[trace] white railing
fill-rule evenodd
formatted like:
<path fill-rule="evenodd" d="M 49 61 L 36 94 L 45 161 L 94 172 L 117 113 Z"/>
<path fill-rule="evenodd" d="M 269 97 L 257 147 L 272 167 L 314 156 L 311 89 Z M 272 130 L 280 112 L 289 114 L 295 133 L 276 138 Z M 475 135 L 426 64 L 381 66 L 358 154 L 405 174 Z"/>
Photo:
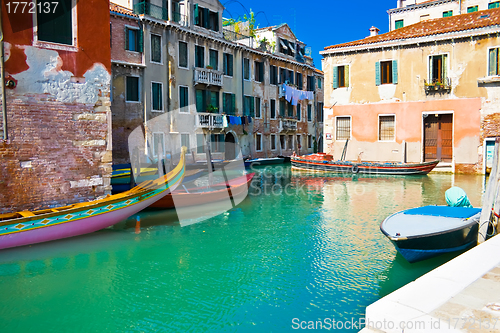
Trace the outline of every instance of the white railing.
<path fill-rule="evenodd" d="M 198 113 L 197 116 L 197 127 L 206 128 L 223 128 L 223 116 L 218 114 L 204 113 Z"/>
<path fill-rule="evenodd" d="M 194 76 L 194 80 L 195 84 L 199 84 L 200 83 L 210 85 L 222 86 L 223 84 L 223 74 L 221 71 L 217 71 L 213 69 L 199 68 L 195 68 Z"/>
<path fill-rule="evenodd" d="M 279 127 L 280 131 L 296 131 L 297 129 L 297 120 L 291 119 L 280 119 L 280 123 Z"/>

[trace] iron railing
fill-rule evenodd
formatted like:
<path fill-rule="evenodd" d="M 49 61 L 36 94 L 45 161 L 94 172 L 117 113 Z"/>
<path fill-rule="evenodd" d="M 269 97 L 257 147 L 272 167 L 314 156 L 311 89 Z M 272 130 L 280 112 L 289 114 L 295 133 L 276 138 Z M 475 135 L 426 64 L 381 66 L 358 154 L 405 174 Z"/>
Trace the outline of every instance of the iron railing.
<path fill-rule="evenodd" d="M 424 88 L 427 94 L 428 93 L 435 91 L 440 92 L 447 91 L 451 90 L 451 79 L 449 78 L 444 78 L 440 80 L 436 79 L 434 79 L 428 83 L 428 81 L 424 79 Z"/>
<path fill-rule="evenodd" d="M 134 5 L 134 13 L 138 14 L 142 14 L 151 16 L 158 19 L 164 20 L 168 20 L 168 11 L 166 7 L 162 7 L 151 4 L 147 2 L 141 2 Z"/>
<path fill-rule="evenodd" d="M 197 127 L 206 128 L 223 128 L 223 116 L 219 114 L 203 113 L 198 113 L 197 116 Z"/>
<path fill-rule="evenodd" d="M 222 86 L 223 84 L 223 74 L 221 71 L 217 71 L 213 69 L 201 68 L 196 67 L 194 73 L 194 80 L 195 84 L 199 84 L 200 83 L 209 85 Z"/>

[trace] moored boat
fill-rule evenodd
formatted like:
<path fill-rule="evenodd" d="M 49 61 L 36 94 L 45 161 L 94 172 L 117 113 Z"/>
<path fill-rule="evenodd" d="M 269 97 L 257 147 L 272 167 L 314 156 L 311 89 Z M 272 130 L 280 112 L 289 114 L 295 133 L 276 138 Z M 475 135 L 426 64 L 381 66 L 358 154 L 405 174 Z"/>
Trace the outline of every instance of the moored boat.
<path fill-rule="evenodd" d="M 90 233 L 113 225 L 147 207 L 177 188 L 183 181 L 185 166 L 184 154 L 181 154 L 180 162 L 171 172 L 154 180 L 145 181 L 128 191 L 119 194 L 109 195 L 105 198 L 52 209 L 48 209 L 36 211 L 24 211 L 0 215 L 0 249 L 8 248 L 38 243 Z"/>
<path fill-rule="evenodd" d="M 184 207 L 195 206 L 230 199 L 245 194 L 252 179 L 255 173 L 251 173 L 232 179 L 225 182 L 203 187 L 195 188 L 179 188 L 166 196 L 150 205 L 151 208 L 159 208 L 166 209 L 178 207 Z"/>
<path fill-rule="evenodd" d="M 432 206 L 432 205 L 402 211 L 394 214 L 388 217 L 381 223 L 380 228 L 384 235 L 388 237 L 395 246 L 398 251 L 407 261 L 412 262 L 420 261 L 445 253 L 463 250 L 473 246 L 477 243 L 479 222 L 481 212 L 480 208 L 457 207 L 443 206 Z"/>
<path fill-rule="evenodd" d="M 403 175 L 410 175 L 427 174 L 440 162 L 438 160 L 420 163 L 407 163 L 385 162 L 366 162 L 344 161 L 334 161 L 333 156 L 323 153 L 318 153 L 302 156 L 291 156 L 292 169 L 297 169 L 328 172 L 360 174 Z"/>
<path fill-rule="evenodd" d="M 256 165 L 256 166 L 260 165 L 264 165 L 283 164 L 284 162 L 284 158 L 282 157 L 272 157 L 270 158 L 262 158 L 248 159 L 244 161 L 245 167 L 249 167 L 252 165 Z"/>

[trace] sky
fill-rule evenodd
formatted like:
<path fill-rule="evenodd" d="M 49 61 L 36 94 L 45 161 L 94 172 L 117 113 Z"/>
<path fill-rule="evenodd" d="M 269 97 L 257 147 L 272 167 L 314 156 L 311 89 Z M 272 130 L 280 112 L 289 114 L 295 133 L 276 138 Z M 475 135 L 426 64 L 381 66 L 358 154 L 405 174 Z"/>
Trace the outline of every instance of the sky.
<path fill-rule="evenodd" d="M 237 18 L 249 13 L 250 9 L 256 14 L 256 21 L 259 28 L 284 23 L 288 23 L 297 38 L 312 48 L 312 54 L 316 68 L 321 69 L 321 62 L 322 56 L 318 53 L 328 46 L 361 39 L 369 36 L 369 28 L 374 26 L 380 29 L 380 33 L 388 32 L 389 22 L 387 10 L 397 7 L 397 0 L 360 0 L 356 1 L 350 0 L 315 0 L 309 1 L 288 0 L 220 0 L 226 9 L 223 14 L 224 18 Z"/>

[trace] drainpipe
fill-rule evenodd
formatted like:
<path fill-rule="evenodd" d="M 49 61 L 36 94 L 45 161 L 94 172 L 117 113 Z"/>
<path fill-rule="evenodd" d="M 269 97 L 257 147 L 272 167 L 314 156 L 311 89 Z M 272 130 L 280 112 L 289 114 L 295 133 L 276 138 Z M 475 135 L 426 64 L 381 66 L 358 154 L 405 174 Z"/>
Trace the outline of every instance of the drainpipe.
<path fill-rule="evenodd" d="M 462 12 L 462 0 L 459 0 L 459 16 Z"/>
<path fill-rule="evenodd" d="M 4 60 L 4 49 L 3 34 L 2 21 L 2 17 L 1 4 L 0 7 L 0 75 L 1 79 L 0 86 L 1 84 L 2 106 L 2 118 L 3 140 L 8 140 L 7 129 L 7 115 L 5 89 L 5 83 Z"/>

